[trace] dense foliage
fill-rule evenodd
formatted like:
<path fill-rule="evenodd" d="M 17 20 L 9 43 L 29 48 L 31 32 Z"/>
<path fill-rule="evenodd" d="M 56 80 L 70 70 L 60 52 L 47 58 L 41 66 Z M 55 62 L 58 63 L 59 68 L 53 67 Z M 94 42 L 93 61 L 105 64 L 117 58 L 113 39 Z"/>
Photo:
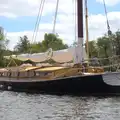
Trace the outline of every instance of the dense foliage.
<path fill-rule="evenodd" d="M 92 57 L 96 56 L 102 58 L 104 57 L 105 58 L 115 55 L 120 55 L 120 31 L 118 31 L 116 32 L 110 36 L 108 37 L 109 36 L 105 35 L 104 36 L 99 38 L 96 40 L 89 41 L 89 54 L 90 56 L 88 57 Z"/>
<path fill-rule="evenodd" d="M 34 53 L 45 52 L 48 48 L 52 48 L 54 50 L 59 50 L 68 48 L 68 45 L 64 44 L 62 39 L 60 39 L 58 35 L 50 34 L 52 33 L 48 34 L 46 33 L 44 36 L 44 40 L 41 42 L 34 43 L 30 43 L 27 37 L 27 36 L 20 37 L 20 39 L 16 46 L 15 46 L 14 50 L 19 53 L 27 53 L 31 52 L 29 53 Z"/>
<path fill-rule="evenodd" d="M 50 33 L 49 34 L 45 33 L 44 38 L 45 39 L 40 42 L 40 41 L 36 43 L 30 43 L 30 41 L 26 35 L 21 37 L 20 38 L 14 49 L 14 51 L 6 50 L 7 46 L 9 42 L 9 40 L 6 40 L 4 37 L 4 35 L 0 35 L 0 66 L 5 66 L 7 63 L 6 64 L 4 59 L 3 61 L 3 55 L 17 54 L 24 53 L 34 53 L 45 52 L 48 48 L 52 48 L 54 50 L 59 50 L 68 48 L 68 45 L 63 43 L 63 40 L 56 34 L 57 35 Z M 111 36 L 104 35 L 103 37 L 100 37 L 96 40 L 89 41 L 89 56 L 90 58 L 95 57 L 106 58 L 115 55 L 120 55 L 120 32 L 118 29 L 118 31 L 114 33 L 113 32 Z M 108 63 L 109 63 L 109 61 L 105 61 Z"/>
<path fill-rule="evenodd" d="M 6 39 L 4 35 L 5 34 L 0 34 L 0 66 L 4 66 L 5 64 L 5 60 L 3 60 L 3 56 L 6 55 L 12 54 L 11 53 L 11 51 L 7 50 L 6 50 L 8 43 L 9 45 L 9 40 Z"/>

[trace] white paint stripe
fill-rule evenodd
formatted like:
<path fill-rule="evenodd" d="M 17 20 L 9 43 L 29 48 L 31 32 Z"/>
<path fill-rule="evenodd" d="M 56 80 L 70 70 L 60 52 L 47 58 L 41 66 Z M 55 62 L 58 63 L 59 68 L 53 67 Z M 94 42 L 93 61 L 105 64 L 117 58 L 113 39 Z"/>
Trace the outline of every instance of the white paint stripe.
<path fill-rule="evenodd" d="M 111 73 L 103 74 L 102 77 L 104 82 L 109 85 L 116 86 L 120 86 L 120 72 L 116 73 Z"/>

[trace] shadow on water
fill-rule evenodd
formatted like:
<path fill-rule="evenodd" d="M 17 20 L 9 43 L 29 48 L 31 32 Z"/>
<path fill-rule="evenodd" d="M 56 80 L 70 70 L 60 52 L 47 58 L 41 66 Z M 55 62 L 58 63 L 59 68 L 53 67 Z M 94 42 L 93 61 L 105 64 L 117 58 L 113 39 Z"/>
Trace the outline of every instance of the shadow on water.
<path fill-rule="evenodd" d="M 105 94 L 107 93 L 97 93 L 99 94 L 95 93 L 91 93 L 89 94 L 83 93 L 82 94 L 76 93 L 60 93 L 46 92 L 48 93 L 44 92 L 33 91 L 29 92 L 30 91 L 26 92 L 26 94 L 33 95 L 33 94 L 37 94 L 40 95 L 38 94 L 47 95 L 59 96 L 63 96 L 76 97 L 94 97 L 100 99 L 108 98 L 112 97 L 113 98 L 117 98 L 118 97 L 119 99 L 120 95 L 120 94 L 116 93 L 117 94 L 113 93 L 115 94 L 109 93 Z"/>

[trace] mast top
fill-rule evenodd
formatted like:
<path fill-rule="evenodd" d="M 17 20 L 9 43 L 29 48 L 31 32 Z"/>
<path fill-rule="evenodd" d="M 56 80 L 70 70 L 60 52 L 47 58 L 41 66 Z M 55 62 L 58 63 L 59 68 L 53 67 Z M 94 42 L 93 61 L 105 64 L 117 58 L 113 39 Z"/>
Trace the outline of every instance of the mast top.
<path fill-rule="evenodd" d="M 83 38 L 83 0 L 77 0 L 77 14 L 78 28 L 78 38 Z"/>

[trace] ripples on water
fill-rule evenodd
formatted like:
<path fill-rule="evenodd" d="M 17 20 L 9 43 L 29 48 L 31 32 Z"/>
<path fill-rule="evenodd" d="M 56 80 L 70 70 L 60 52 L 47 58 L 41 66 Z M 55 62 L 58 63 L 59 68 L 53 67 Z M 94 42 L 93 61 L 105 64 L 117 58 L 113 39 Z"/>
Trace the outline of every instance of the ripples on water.
<path fill-rule="evenodd" d="M 0 92 L 0 120 L 120 120 L 120 97 L 103 98 L 89 97 L 79 97 L 65 96 L 61 96 L 41 95 L 40 94 L 32 95 L 23 93 L 7 92 Z"/>

